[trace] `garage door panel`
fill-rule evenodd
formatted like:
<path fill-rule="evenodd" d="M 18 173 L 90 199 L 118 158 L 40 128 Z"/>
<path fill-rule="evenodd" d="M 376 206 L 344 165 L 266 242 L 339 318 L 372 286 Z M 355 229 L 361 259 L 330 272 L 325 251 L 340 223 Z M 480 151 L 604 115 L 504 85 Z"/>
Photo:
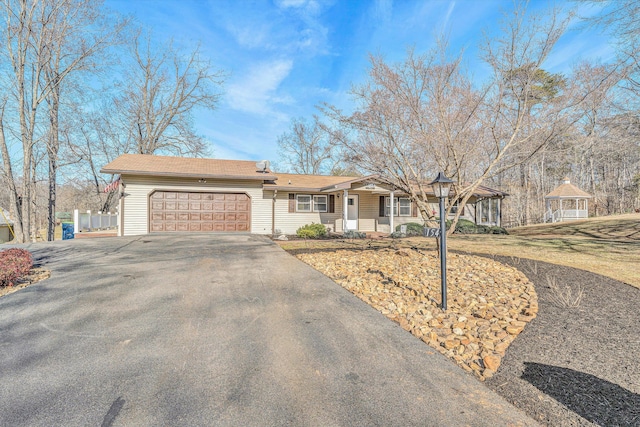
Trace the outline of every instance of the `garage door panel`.
<path fill-rule="evenodd" d="M 246 194 L 232 193 L 165 192 L 156 190 L 150 197 L 149 229 L 156 232 L 169 231 L 215 232 L 250 231 L 250 199 Z"/>

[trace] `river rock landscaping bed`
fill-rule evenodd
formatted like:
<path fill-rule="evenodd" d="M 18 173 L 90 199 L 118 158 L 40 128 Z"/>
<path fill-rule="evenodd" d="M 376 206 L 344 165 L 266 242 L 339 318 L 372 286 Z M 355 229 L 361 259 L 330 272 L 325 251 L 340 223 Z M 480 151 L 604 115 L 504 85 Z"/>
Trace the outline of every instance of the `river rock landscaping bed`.
<path fill-rule="evenodd" d="M 411 333 L 454 361 L 465 370 L 474 374 L 482 380 L 492 377 L 498 369 L 508 347 L 538 312 L 538 299 L 533 284 L 517 269 L 486 258 L 467 255 L 449 254 L 447 267 L 448 283 L 448 309 L 444 313 L 440 307 L 440 266 L 437 251 L 403 249 L 381 249 L 377 250 L 342 250 L 308 253 L 296 253 L 297 257 L 329 277 Z"/>

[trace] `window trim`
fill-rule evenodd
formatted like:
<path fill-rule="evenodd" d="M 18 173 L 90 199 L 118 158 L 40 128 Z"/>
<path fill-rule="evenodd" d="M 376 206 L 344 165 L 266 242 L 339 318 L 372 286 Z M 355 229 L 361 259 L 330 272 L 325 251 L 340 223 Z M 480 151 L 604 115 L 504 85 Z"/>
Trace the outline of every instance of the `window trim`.
<path fill-rule="evenodd" d="M 312 210 L 313 212 L 326 213 L 328 212 L 328 196 L 326 195 L 313 195 L 312 198 L 313 201 L 312 206 Z M 325 207 L 324 210 L 316 209 L 317 204 L 324 204 Z M 316 200 L 320 198 L 324 198 L 324 203 L 317 203 Z"/>
<path fill-rule="evenodd" d="M 329 196 L 320 194 L 321 195 L 311 194 L 296 194 L 296 205 L 295 212 L 298 213 L 329 213 Z M 300 204 L 309 205 L 309 209 L 300 209 Z M 319 209 L 317 205 L 324 205 L 324 210 Z M 300 198 L 307 199 L 309 201 L 301 201 Z M 324 199 L 324 202 L 318 202 L 319 199 Z"/>
<path fill-rule="evenodd" d="M 412 217 L 412 204 L 410 198 L 403 196 L 394 197 L 394 217 Z M 385 196 L 385 217 L 389 217 L 390 207 L 390 196 Z M 401 212 L 400 205 L 400 199 L 408 201 L 408 206 L 403 206 L 403 208 L 408 208 L 408 213 L 404 214 Z"/>
<path fill-rule="evenodd" d="M 296 194 L 296 212 L 309 213 L 313 211 L 313 198 L 311 195 L 307 194 Z M 300 204 L 302 203 L 307 204 L 308 202 L 309 206 L 308 210 L 304 209 L 300 209 Z M 302 202 L 301 203 L 300 198 L 307 198 L 310 200 L 307 202 Z"/>

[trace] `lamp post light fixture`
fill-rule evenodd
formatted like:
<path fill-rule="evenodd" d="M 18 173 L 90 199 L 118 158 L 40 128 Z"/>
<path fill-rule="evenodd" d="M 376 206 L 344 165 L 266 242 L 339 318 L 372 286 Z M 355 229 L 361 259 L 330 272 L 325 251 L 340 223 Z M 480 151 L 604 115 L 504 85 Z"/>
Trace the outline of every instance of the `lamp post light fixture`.
<path fill-rule="evenodd" d="M 440 253 L 441 275 L 441 299 L 443 311 L 446 311 L 447 307 L 446 270 L 446 229 L 445 206 L 444 202 L 445 198 L 448 198 L 450 189 L 453 181 L 445 176 L 443 172 L 439 172 L 435 180 L 430 183 L 433 189 L 435 196 L 439 198 L 440 226 Z"/>

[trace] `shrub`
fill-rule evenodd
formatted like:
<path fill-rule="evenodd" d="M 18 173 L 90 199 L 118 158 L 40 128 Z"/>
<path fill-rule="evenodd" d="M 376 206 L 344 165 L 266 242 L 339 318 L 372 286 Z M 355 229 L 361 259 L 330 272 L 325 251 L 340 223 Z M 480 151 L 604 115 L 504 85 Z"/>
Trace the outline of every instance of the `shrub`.
<path fill-rule="evenodd" d="M 31 254 L 28 250 L 13 248 L 4 251 L 0 251 L 0 286 L 13 286 L 16 282 L 18 280 L 24 277 L 31 269 L 33 265 L 33 259 Z"/>
<path fill-rule="evenodd" d="M 459 219 L 457 224 L 456 225 L 455 231 L 456 233 L 467 234 L 474 234 L 478 232 L 477 227 L 475 223 L 469 220 L 463 219 Z"/>
<path fill-rule="evenodd" d="M 351 239 L 362 239 L 366 238 L 366 233 L 352 230 L 347 230 L 343 235 L 344 238 Z"/>
<path fill-rule="evenodd" d="M 424 226 L 421 224 L 413 222 L 409 222 L 411 223 L 408 223 L 396 226 L 395 229 L 396 232 L 400 232 L 401 230 L 401 226 L 404 225 L 406 226 L 406 232 L 404 237 L 407 236 L 422 236 L 423 234 L 423 230 Z"/>
<path fill-rule="evenodd" d="M 311 239 L 323 237 L 327 235 L 327 228 L 322 224 L 311 223 L 313 224 L 308 224 L 301 227 L 297 229 L 296 234 L 298 237 L 305 238 L 313 238 Z"/>
<path fill-rule="evenodd" d="M 505 228 L 496 226 L 492 226 L 491 228 L 490 226 L 489 233 L 492 234 L 500 234 L 507 235 L 509 234 L 507 230 Z"/>

